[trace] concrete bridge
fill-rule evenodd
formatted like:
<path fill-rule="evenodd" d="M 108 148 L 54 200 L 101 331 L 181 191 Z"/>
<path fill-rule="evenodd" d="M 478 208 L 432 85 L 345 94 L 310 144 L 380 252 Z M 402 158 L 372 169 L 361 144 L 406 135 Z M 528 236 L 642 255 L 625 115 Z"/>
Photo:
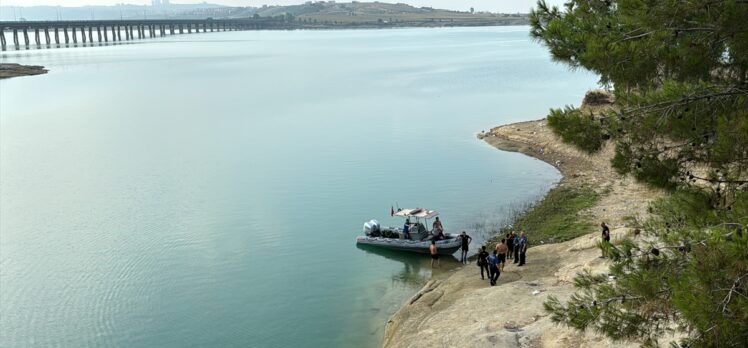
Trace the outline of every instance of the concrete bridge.
<path fill-rule="evenodd" d="M 205 32 L 262 29 L 272 27 L 275 21 L 270 18 L 250 18 L 246 19 L 220 19 L 136 20 L 63 21 L 26 21 L 0 22 L 0 40 L 1 48 L 4 52 L 11 44 L 17 51 L 23 47 L 29 50 L 32 45 L 38 48 L 64 45 L 68 47 L 71 45 L 103 43 L 162 37 L 169 35 Z"/>

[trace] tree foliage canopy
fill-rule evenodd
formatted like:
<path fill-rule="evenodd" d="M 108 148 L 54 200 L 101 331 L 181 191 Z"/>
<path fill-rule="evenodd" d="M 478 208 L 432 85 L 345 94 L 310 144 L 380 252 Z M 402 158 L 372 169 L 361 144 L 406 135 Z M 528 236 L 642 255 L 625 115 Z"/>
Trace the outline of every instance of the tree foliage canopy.
<path fill-rule="evenodd" d="M 610 141 L 616 143 L 612 166 L 620 172 L 671 191 L 672 195 L 650 206 L 654 217 L 639 225 L 646 232 L 636 240 L 625 238 L 613 244 L 600 243 L 613 262 L 608 275 L 579 274 L 574 282 L 579 291 L 566 303 L 552 297 L 545 305 L 554 321 L 582 330 L 592 329 L 615 339 L 635 340 L 654 347 L 666 332 L 676 332 L 681 336 L 680 345 L 699 347 L 744 347 L 748 341 L 748 164 L 748 0 L 570 0 L 563 8 L 551 7 L 541 0 L 531 14 L 531 35 L 548 47 L 554 59 L 575 68 L 587 69 L 599 75 L 601 84 L 614 91 L 615 107 L 594 116 L 572 107 L 551 110 L 547 123 L 563 140 L 595 153 Z"/>
<path fill-rule="evenodd" d="M 647 182 L 670 189 L 689 185 L 708 186 L 713 190 L 723 208 L 730 206 L 735 191 L 745 187 L 748 162 L 748 0 L 576 0 L 566 3 L 564 10 L 548 6 L 541 0 L 531 14 L 531 35 L 548 47 L 554 59 L 575 68 L 583 68 L 599 74 L 601 83 L 615 91 L 616 110 L 598 116 L 586 115 L 587 121 L 580 121 L 579 109 L 552 110 L 552 115 L 556 120 L 551 126 L 570 141 L 590 150 L 590 134 L 599 134 L 602 143 L 609 139 L 616 142 L 616 155 L 612 165 L 622 173 L 630 173 Z M 565 130 L 581 126 L 593 130 L 580 137 L 573 137 Z"/>

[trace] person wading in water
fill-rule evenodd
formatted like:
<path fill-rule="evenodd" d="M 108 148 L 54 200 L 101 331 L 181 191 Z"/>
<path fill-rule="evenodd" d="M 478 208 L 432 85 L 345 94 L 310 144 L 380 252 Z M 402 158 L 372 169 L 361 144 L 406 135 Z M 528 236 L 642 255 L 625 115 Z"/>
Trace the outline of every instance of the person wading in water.
<path fill-rule="evenodd" d="M 436 260 L 436 266 L 439 267 L 439 256 L 437 252 L 436 242 L 432 240 L 431 244 L 429 248 L 431 256 L 431 267 L 434 268 L 434 264 Z"/>

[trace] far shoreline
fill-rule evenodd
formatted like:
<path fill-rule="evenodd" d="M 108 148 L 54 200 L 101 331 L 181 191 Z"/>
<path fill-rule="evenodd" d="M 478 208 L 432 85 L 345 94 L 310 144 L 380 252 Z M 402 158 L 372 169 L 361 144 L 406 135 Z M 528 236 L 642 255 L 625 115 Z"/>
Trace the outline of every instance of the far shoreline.
<path fill-rule="evenodd" d="M 0 63 L 0 79 L 6 79 L 16 77 L 27 76 L 31 76 L 45 74 L 49 71 L 43 66 L 39 66 L 23 65 L 15 63 Z"/>

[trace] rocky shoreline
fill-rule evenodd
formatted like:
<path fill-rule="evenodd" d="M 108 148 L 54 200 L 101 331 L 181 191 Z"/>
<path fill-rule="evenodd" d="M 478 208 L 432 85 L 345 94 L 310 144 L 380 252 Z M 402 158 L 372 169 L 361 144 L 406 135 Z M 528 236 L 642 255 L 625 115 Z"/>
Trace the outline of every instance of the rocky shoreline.
<path fill-rule="evenodd" d="M 14 77 L 25 76 L 29 76 L 36 75 L 45 74 L 49 71 L 42 66 L 29 66 L 12 63 L 2 63 L 0 66 L 0 79 L 10 78 Z"/>
<path fill-rule="evenodd" d="M 554 324 L 543 308 L 543 303 L 550 294 L 566 301 L 574 292 L 572 278 L 583 269 L 596 273 L 607 273 L 608 264 L 596 246 L 599 239 L 598 227 L 590 226 L 588 234 L 563 243 L 534 246 L 528 250 L 528 264 L 521 268 L 508 263 L 495 288 L 480 279 L 478 267 L 473 264 L 463 267 L 447 277 L 436 277 L 430 281 L 389 320 L 385 330 L 384 347 L 575 347 L 637 347 L 636 343 L 614 342 L 592 333 L 583 334 Z M 548 128 L 545 119 L 500 126 L 478 136 L 499 150 L 519 152 L 542 160 L 558 168 L 564 176 L 558 186 L 590 187 L 600 194 L 600 198 L 592 208 L 580 213 L 590 217 L 592 221 L 606 221 L 611 228 L 613 241 L 632 231 L 626 227 L 626 219 L 637 216 L 645 217 L 648 203 L 661 196 L 662 192 L 646 187 L 630 178 L 621 177 L 610 168 L 609 161 L 613 154 L 613 148 L 607 148 L 595 155 L 588 155 L 563 142 Z M 527 231 L 532 245 L 532 231 Z"/>

